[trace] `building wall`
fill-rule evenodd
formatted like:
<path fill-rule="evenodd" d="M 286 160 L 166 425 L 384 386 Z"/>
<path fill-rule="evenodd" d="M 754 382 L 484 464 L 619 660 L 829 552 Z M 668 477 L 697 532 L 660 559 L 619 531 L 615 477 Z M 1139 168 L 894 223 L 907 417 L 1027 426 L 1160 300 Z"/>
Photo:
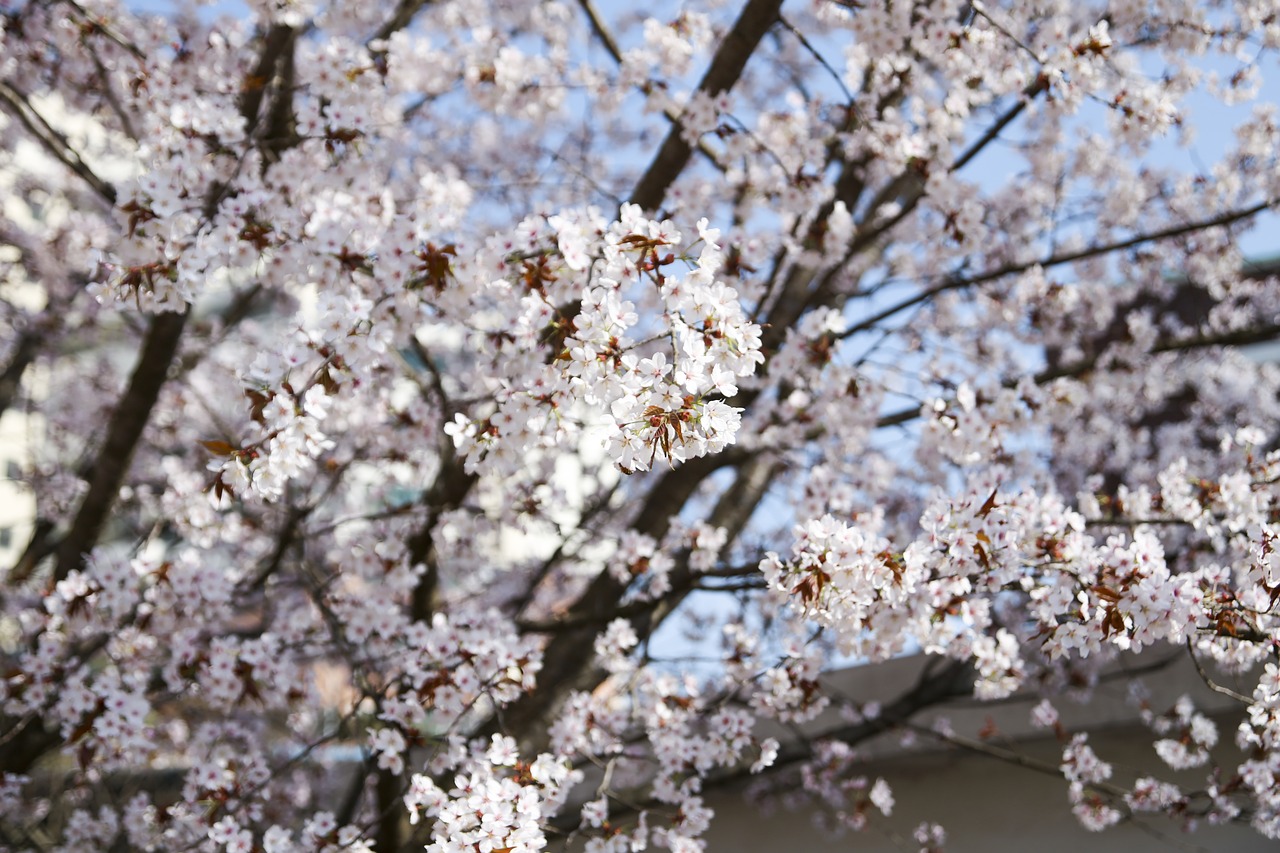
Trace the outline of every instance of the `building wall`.
<path fill-rule="evenodd" d="M 896 802 L 889 818 L 871 814 L 867 829 L 837 837 L 815 825 L 813 804 L 789 812 L 776 798 L 746 798 L 743 787 L 708 794 L 707 800 L 717 813 L 707 837 L 709 853 L 855 853 L 900 853 L 919 850 L 912 833 L 922 821 L 941 824 L 947 833 L 946 853 L 1152 853 L 1183 850 L 1245 853 L 1280 850 L 1280 843 L 1262 837 L 1246 824 L 1212 826 L 1202 823 L 1189 832 L 1182 822 L 1151 814 L 1097 833 L 1083 829 L 1071 812 L 1067 781 L 1052 769 L 1061 765 L 1062 742 L 1031 725 L 1030 710 L 1040 699 L 1030 694 L 996 703 L 964 701 L 920 714 L 913 722 L 927 729 L 942 717 L 955 735 L 1023 755 L 1042 766 L 1039 770 L 956 747 L 941 747 L 929 734 L 916 735 L 908 746 L 896 732 L 856 746 L 865 760 L 852 772 L 872 782 L 879 776 L 890 785 Z M 1154 714 L 1164 713 L 1184 694 L 1218 724 L 1220 739 L 1213 756 L 1229 777 L 1244 757 L 1232 740 L 1245 711 L 1237 702 L 1209 689 L 1186 654 L 1157 649 L 1142 655 L 1126 655 L 1107 668 L 1091 692 L 1078 700 L 1054 699 L 1066 732 L 1090 731 L 1089 742 L 1100 759 L 1113 765 L 1115 783 L 1126 788 L 1139 776 L 1150 775 L 1192 791 L 1205 788 L 1208 766 L 1175 774 L 1157 757 L 1153 745 L 1158 736 L 1139 720 L 1140 706 L 1131 697 L 1141 695 Z M 928 659 L 917 656 L 827 674 L 824 678 L 839 695 L 889 700 L 915 685 Z M 1210 671 L 1216 682 L 1248 694 L 1253 679 Z M 814 724 L 815 732 L 838 727 L 838 717 L 826 715 Z M 995 734 L 983 742 L 979 734 L 985 729 Z M 770 733 L 784 740 L 789 734 L 781 729 Z"/>
<path fill-rule="evenodd" d="M 1065 779 L 971 753 L 936 752 L 871 763 L 861 769 L 872 779 L 882 776 L 892 787 L 896 802 L 891 817 L 873 817 L 865 830 L 837 837 L 815 826 L 811 809 L 790 812 L 780 807 L 772 810 L 744 803 L 741 792 L 727 792 L 709 798 L 718 815 L 708 835 L 708 853 L 900 853 L 919 849 L 911 835 L 922 820 L 940 824 L 947 831 L 945 853 L 1163 853 L 1167 851 L 1208 851 L 1238 853 L 1276 851 L 1280 846 L 1243 825 L 1201 827 L 1187 834 L 1177 821 L 1152 815 L 1096 833 L 1085 830 L 1071 814 Z M 1121 728 L 1089 739 L 1100 757 L 1116 765 L 1117 773 L 1132 779 L 1131 767 L 1154 767 L 1150 732 Z M 1060 761 L 1060 746 L 1051 739 L 1020 745 L 1028 754 L 1051 763 Z"/>

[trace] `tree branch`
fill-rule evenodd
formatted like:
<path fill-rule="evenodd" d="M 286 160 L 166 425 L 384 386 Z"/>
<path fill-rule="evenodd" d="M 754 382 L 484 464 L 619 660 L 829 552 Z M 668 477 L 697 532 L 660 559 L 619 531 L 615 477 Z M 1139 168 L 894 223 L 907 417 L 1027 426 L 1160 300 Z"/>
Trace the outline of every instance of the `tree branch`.
<path fill-rule="evenodd" d="M 963 152 L 956 159 L 949 168 L 948 172 L 956 172 L 965 166 L 999 136 L 1001 132 L 1021 114 L 1035 97 L 1049 89 L 1047 78 L 1038 77 L 1031 85 L 1025 88 L 1018 103 L 999 116 L 996 121 Z"/>
<path fill-rule="evenodd" d="M 108 420 L 106 435 L 88 476 L 89 485 L 66 535 L 56 546 L 48 546 L 33 537 L 31 552 L 47 547 L 54 555 L 53 579 L 60 580 L 82 565 L 85 556 L 96 546 L 137 446 L 148 423 L 176 355 L 190 310 L 179 313 L 167 312 L 152 316 L 128 386 Z M 293 28 L 276 25 L 265 35 L 260 56 L 244 85 L 239 107 L 250 135 L 257 126 L 264 93 L 285 50 L 292 51 L 295 37 Z M 0 82 L 0 102 L 20 111 L 19 119 L 36 133 L 42 144 L 97 189 L 99 195 L 114 205 L 116 191 L 93 175 L 55 130 L 42 136 L 41 126 L 48 127 L 37 114 L 26 115 L 24 101 L 7 84 Z M 21 772 L 62 741 L 57 735 L 29 727 L 4 747 L 0 765 Z M 225 185 L 214 185 L 205 201 L 205 220 L 212 218 Z M 292 90 L 277 86 L 276 97 L 292 100 Z M 278 103 L 270 109 L 272 116 L 279 115 Z"/>
<path fill-rule="evenodd" d="M 765 34 L 777 19 L 782 0 L 748 0 L 736 22 L 721 42 L 696 90 L 713 97 L 732 88 L 742 74 L 747 62 Z M 657 210 L 662 203 L 668 189 L 688 163 L 693 149 L 682 137 L 682 127 L 677 123 L 670 128 L 664 141 L 632 193 L 630 201 L 646 210 Z"/>
<path fill-rule="evenodd" d="M 451 440 L 446 437 L 441 444 L 440 469 L 432 485 L 423 496 L 421 502 L 427 510 L 427 516 L 422 525 L 407 541 L 409 565 L 425 564 L 426 572 L 413 589 L 410 617 L 415 620 L 429 620 L 436 607 L 439 581 L 438 557 L 436 553 L 434 535 L 436 525 L 443 514 L 460 506 L 478 478 L 475 474 L 468 474 L 465 470 L 463 460 L 457 457 Z"/>
<path fill-rule="evenodd" d="M 142 434 L 148 422 L 177 351 L 190 311 L 168 312 L 155 315 L 152 319 L 127 390 L 118 403 L 107 426 L 106 436 L 89 477 L 89 487 L 80 505 L 67 535 L 57 548 L 54 578 L 59 581 L 80 566 L 84 557 L 96 544 Z M 295 32 L 291 27 L 276 25 L 268 32 L 258 61 L 251 73 L 251 85 L 246 86 L 240 102 L 240 109 L 251 131 L 255 127 L 267 83 L 276 65 L 292 54 Z M 283 88 L 277 96 L 291 102 L 292 93 Z M 273 116 L 281 109 L 274 104 L 271 109 Z M 211 193 L 211 201 L 215 200 L 220 193 Z"/>
<path fill-rule="evenodd" d="M 877 717 L 827 730 L 781 746 L 769 772 L 805 761 L 814 756 L 813 743 L 820 741 L 837 740 L 853 746 L 907 723 L 924 709 L 972 694 L 973 671 L 967 662 L 953 661 L 943 670 L 935 674 L 926 665 L 915 685 L 885 707 Z M 702 785 L 702 792 L 740 782 L 752 776 L 749 766 L 741 766 L 707 776 Z M 641 810 L 657 807 L 658 802 L 650 802 L 634 808 L 611 810 L 610 819 L 616 823 Z M 567 831 L 577 826 L 579 815 L 572 809 L 558 817 L 552 824 Z"/>
<path fill-rule="evenodd" d="M 71 146 L 65 135 L 56 130 L 30 105 L 29 98 L 7 82 L 0 81 L 0 106 L 4 106 L 30 133 L 47 152 L 79 177 L 102 199 L 110 206 L 114 206 L 117 196 L 115 188 L 96 174 Z"/>
<path fill-rule="evenodd" d="M 853 325 L 840 336 L 846 338 L 869 329 L 901 312 L 948 291 L 967 288 L 1008 276 L 1025 272 L 1035 267 L 1048 268 L 1091 258 L 1149 243 L 1181 236 L 1210 228 L 1226 226 L 1252 217 L 1280 203 L 1276 200 L 1266 200 L 1242 209 L 1225 213 L 1206 219 L 1174 226 L 1116 241 L 1078 250 L 1053 254 L 1041 259 L 1010 264 L 971 277 L 951 276 L 938 285 L 928 288 Z"/>
<path fill-rule="evenodd" d="M 615 617 L 618 604 L 630 584 L 605 571 L 598 574 L 558 621 L 571 627 L 555 634 L 544 649 L 542 669 L 539 673 L 537 687 L 506 708 L 502 713 L 501 728 L 521 740 L 546 739 L 545 718 L 569 692 L 588 682 L 594 639 L 600 625 Z M 722 465 L 727 454 L 695 458 L 663 474 L 647 494 L 644 506 L 630 527 L 638 532 L 659 540 L 670 527 L 671 519 L 694 493 L 705 477 Z M 500 722 L 494 717 L 481 730 L 496 731 Z"/>
<path fill-rule="evenodd" d="M 1280 338 L 1280 324 L 1265 324 L 1261 326 L 1233 330 L 1214 335 L 1203 335 L 1188 339 L 1162 342 L 1146 350 L 1150 355 L 1173 352 L 1185 352 L 1221 346 L 1242 346 L 1270 341 Z M 1096 368 L 1100 359 L 1095 356 L 1061 366 L 1049 368 L 1036 374 L 1032 377 L 1035 384 L 1044 384 L 1056 379 L 1078 377 L 1088 373 Z M 919 417 L 920 407 L 902 409 L 879 418 L 876 423 L 877 428 L 903 425 Z M 1017 380 L 1009 379 L 1002 384 L 1010 388 L 1016 386 Z"/>
<path fill-rule="evenodd" d="M 392 35 L 408 26 L 418 12 L 432 0 L 400 0 L 390 18 L 371 36 L 366 45 L 372 42 L 387 39 Z"/>
<path fill-rule="evenodd" d="M 177 350 L 189 312 L 166 312 L 153 316 L 127 389 L 117 405 L 107 425 L 106 435 L 89 478 L 89 487 L 77 511 L 69 532 L 56 549 L 55 581 L 63 579 L 73 570 L 80 568 L 83 558 L 96 544 L 106 519 L 117 496 L 135 449 L 147 424 Z"/>
<path fill-rule="evenodd" d="M 606 573 L 597 576 L 565 615 L 549 624 L 526 623 L 531 630 L 554 627 L 556 633 L 546 648 L 538 690 L 520 700 L 503 714 L 505 729 L 528 735 L 568 691 L 591 682 L 590 643 L 601 624 L 619 615 L 617 605 L 628 586 Z M 714 95 L 731 87 L 766 31 L 776 21 L 780 3 L 749 1 L 698 87 Z M 659 539 L 667 529 L 671 519 L 710 470 L 728 463 L 726 453 L 715 464 L 696 459 L 665 475 L 648 493 L 645 506 L 631 527 Z M 656 208 L 692 153 L 690 147 L 680 139 L 679 127 L 673 127 L 662 147 L 632 195 L 631 201 L 647 209 Z M 762 340 L 766 350 L 776 347 L 785 331 L 815 299 L 824 295 L 831 276 L 825 276 L 816 289 L 809 287 L 814 270 L 793 270 L 784 289 L 784 297 L 772 308 Z M 674 577 L 672 594 L 632 617 L 639 633 L 646 635 L 674 610 L 696 581 L 691 577 Z M 748 408 L 759 394 L 746 391 L 733 401 Z M 751 474 L 740 474 L 739 483 L 751 483 Z M 763 494 L 763 490 L 748 502 L 752 509 Z M 847 182 L 846 190 L 850 192 L 857 182 Z M 858 242 L 850 251 L 859 251 L 864 245 Z"/>
<path fill-rule="evenodd" d="M 295 28 L 282 24 L 274 24 L 264 36 L 262 48 L 254 67 L 250 72 L 245 82 L 238 106 L 240 114 L 246 122 L 246 135 L 251 135 L 259 122 L 259 113 L 269 85 L 276 74 L 277 65 L 288 50 L 291 54 L 295 38 Z"/>
<path fill-rule="evenodd" d="M 20 334 L 9 361 L 0 377 L 0 417 L 11 406 L 21 386 L 22 377 L 37 355 L 41 336 L 31 329 L 24 329 Z"/>
<path fill-rule="evenodd" d="M 592 0 L 579 0 L 579 4 L 587 18 L 590 27 L 593 33 L 601 42 L 616 64 L 620 65 L 622 61 L 622 55 L 619 47 L 612 35 L 605 27 Z"/>
<path fill-rule="evenodd" d="M 136 142 L 140 139 L 132 120 L 112 85 L 109 72 L 94 46 L 86 42 L 86 47 L 94 64 L 104 96 L 120 123 L 122 129 L 127 136 Z"/>

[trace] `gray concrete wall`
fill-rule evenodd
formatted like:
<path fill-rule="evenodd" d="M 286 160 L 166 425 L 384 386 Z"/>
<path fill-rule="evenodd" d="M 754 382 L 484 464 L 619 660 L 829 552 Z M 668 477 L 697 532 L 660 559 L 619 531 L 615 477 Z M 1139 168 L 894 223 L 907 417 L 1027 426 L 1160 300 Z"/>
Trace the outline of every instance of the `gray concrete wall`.
<path fill-rule="evenodd" d="M 762 853 L 897 853 L 918 850 L 911 833 L 922 820 L 940 824 L 947 830 L 946 853 L 1154 853 L 1166 851 L 1203 851 L 1245 853 L 1280 850 L 1280 843 L 1267 840 L 1246 826 L 1202 827 L 1187 834 L 1176 821 L 1153 815 L 1094 834 L 1081 827 L 1070 812 L 1066 780 L 983 756 L 960 752 L 936 752 L 874 762 L 862 768 L 872 780 L 881 775 L 892 787 L 896 802 L 891 818 L 873 816 L 866 830 L 835 837 L 814 827 L 811 811 L 768 810 L 746 805 L 740 793 L 721 793 L 708 798 L 718 814 L 708 835 L 708 853 L 751 851 Z M 1134 768 L 1155 769 L 1157 764 L 1148 732 L 1119 730 L 1090 738 L 1098 756 L 1116 766 L 1117 780 L 1131 778 Z M 1030 755 L 1052 763 L 1060 761 L 1060 746 L 1051 739 L 1019 745 Z"/>

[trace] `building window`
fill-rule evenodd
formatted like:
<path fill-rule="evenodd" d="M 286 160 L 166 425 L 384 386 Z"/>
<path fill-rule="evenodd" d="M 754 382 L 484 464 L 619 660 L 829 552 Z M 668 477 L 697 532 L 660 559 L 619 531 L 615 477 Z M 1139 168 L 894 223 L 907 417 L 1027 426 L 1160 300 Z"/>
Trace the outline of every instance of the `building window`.
<path fill-rule="evenodd" d="M 7 460 L 5 464 L 5 477 L 10 480 L 20 480 L 22 477 L 22 469 L 18 462 L 13 460 Z"/>
<path fill-rule="evenodd" d="M 10 547 L 12 543 L 12 529 L 9 527 L 0 527 L 0 549 L 6 549 Z"/>

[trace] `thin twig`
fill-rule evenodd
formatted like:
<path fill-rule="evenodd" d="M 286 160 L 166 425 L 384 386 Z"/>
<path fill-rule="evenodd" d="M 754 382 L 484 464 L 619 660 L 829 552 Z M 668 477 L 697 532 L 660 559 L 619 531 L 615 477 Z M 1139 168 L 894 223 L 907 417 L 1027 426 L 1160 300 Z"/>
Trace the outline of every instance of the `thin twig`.
<path fill-rule="evenodd" d="M 840 336 L 846 338 L 874 327 L 890 317 L 948 291 L 966 288 L 1030 270 L 1035 267 L 1048 268 L 1091 258 L 1149 243 L 1181 236 L 1210 228 L 1226 226 L 1254 216 L 1279 204 L 1276 199 L 1269 199 L 1244 208 L 1211 218 L 1174 226 L 1116 241 L 1034 260 L 1011 264 L 970 277 L 953 277 L 920 292 L 852 326 Z"/>
<path fill-rule="evenodd" d="M 800 43 L 829 74 L 840 88 L 850 107 L 854 110 L 860 121 L 865 121 L 857 106 L 855 97 L 844 82 L 843 77 L 839 73 L 817 49 L 800 30 L 793 25 L 785 16 L 779 15 L 779 22 L 783 27 L 794 35 Z"/>
<path fill-rule="evenodd" d="M 971 7 L 975 13 L 986 20 L 999 32 L 1006 36 L 1018 47 L 1024 51 L 1042 66 L 1046 64 L 1046 59 L 1024 42 L 1003 24 L 995 19 L 986 9 L 985 5 L 979 0 L 972 0 Z"/>
<path fill-rule="evenodd" d="M 1192 641 L 1188 636 L 1186 643 L 1189 656 L 1195 667 L 1197 673 L 1208 688 L 1216 692 L 1233 699 L 1246 705 L 1254 704 L 1253 700 L 1231 689 L 1218 684 L 1211 679 L 1195 653 Z"/>
<path fill-rule="evenodd" d="M 143 51 L 108 25 L 103 17 L 93 15 L 75 0 L 63 0 L 64 3 L 78 13 L 82 21 L 94 31 L 103 35 L 140 62 L 145 64 L 147 56 Z"/>
<path fill-rule="evenodd" d="M 139 136 L 129 116 L 111 83 L 109 72 L 98 53 L 92 44 L 87 44 L 88 51 L 98 73 L 103 92 L 106 99 L 120 123 L 122 129 L 128 137 L 135 142 L 139 141 Z"/>

